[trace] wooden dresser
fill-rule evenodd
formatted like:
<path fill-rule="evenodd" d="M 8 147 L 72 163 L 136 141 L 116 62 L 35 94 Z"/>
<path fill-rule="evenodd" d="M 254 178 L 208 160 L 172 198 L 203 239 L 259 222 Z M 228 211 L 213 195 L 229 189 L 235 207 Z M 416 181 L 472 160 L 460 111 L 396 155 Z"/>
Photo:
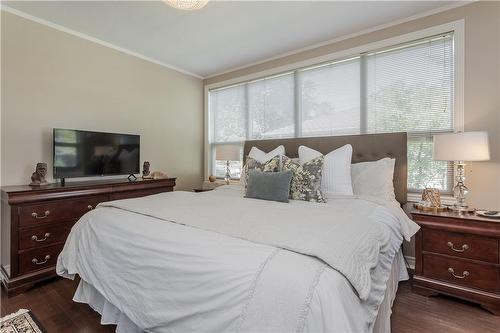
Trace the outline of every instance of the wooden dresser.
<path fill-rule="evenodd" d="M 2 283 L 6 289 L 9 296 L 24 292 L 38 282 L 56 276 L 55 269 L 57 258 L 72 227 L 82 215 L 96 207 L 100 202 L 138 197 L 165 192 L 173 191 L 176 178 L 156 180 L 137 180 L 132 182 L 126 180 L 89 181 L 68 183 L 64 186 L 53 184 L 43 187 L 18 186 L 2 187 L 1 192 L 2 215 L 1 224 L 1 263 Z"/>
<path fill-rule="evenodd" d="M 412 210 L 413 220 L 420 225 L 421 229 L 416 236 L 416 255 L 415 272 L 412 288 L 417 293 L 430 296 L 442 293 L 478 303 L 484 308 L 496 315 L 500 315 L 500 220 L 489 219 L 480 217 L 473 214 L 459 215 L 452 212 L 434 213 Z"/>

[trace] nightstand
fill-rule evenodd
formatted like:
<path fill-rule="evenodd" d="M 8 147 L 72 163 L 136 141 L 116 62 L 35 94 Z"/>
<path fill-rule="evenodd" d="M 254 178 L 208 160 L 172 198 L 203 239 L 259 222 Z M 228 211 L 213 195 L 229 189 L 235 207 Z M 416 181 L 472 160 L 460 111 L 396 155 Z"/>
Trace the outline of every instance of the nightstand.
<path fill-rule="evenodd" d="M 414 209 L 411 213 L 414 221 L 420 225 L 421 229 L 416 235 L 415 242 L 415 271 L 412 287 L 414 292 L 428 296 L 440 294 L 445 294 L 478 303 L 484 308 L 496 315 L 500 315 L 500 256 L 499 252 L 500 240 L 500 220 L 489 219 L 470 214 L 460 215 L 450 211 L 438 213 L 418 211 Z"/>

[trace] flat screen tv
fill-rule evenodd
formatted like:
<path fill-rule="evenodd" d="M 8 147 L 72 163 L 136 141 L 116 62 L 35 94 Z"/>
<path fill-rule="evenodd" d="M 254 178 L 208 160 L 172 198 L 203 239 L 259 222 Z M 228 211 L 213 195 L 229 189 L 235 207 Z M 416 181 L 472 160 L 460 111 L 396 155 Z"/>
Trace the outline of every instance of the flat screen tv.
<path fill-rule="evenodd" d="M 53 129 L 53 170 L 54 178 L 59 179 L 81 177 L 115 175 L 129 175 L 139 173 L 140 163 L 140 135 L 108 133 L 67 129 Z"/>

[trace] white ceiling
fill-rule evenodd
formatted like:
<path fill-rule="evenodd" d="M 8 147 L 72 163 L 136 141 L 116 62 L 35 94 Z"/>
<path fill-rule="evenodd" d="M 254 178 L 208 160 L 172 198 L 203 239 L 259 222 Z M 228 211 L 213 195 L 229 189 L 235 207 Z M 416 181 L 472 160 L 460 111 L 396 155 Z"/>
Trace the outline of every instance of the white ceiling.
<path fill-rule="evenodd" d="M 157 62 L 203 77 L 209 76 L 329 40 L 416 15 L 455 3 L 448 1 L 390 1 L 384 2 L 372 1 L 352 2 L 314 1 L 212 1 L 200 11 L 183 11 L 174 9 L 159 1 L 4 1 L 3 5 L 37 18 L 50 22 L 152 59 Z"/>

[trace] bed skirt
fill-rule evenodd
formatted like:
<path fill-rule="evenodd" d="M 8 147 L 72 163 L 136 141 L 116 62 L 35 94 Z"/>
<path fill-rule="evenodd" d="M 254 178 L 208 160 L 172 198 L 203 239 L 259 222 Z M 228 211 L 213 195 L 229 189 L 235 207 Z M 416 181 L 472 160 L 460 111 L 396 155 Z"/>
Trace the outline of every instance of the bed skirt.
<path fill-rule="evenodd" d="M 104 296 L 91 285 L 83 280 L 81 280 L 73 298 L 75 302 L 88 304 L 90 307 L 101 315 L 101 324 L 112 324 L 117 325 L 116 333 L 142 333 L 141 329 L 115 306 L 106 300 Z M 392 305 L 395 298 L 398 287 L 398 282 L 410 279 L 409 278 L 401 251 L 399 251 L 393 263 L 384 298 L 378 312 L 377 318 L 372 329 L 374 333 L 391 333 L 390 318 L 392 311 Z"/>
<path fill-rule="evenodd" d="M 398 283 L 401 281 L 405 281 L 409 279 L 408 271 L 407 271 L 404 258 L 400 249 L 393 262 L 389 279 L 388 280 L 384 298 L 379 308 L 376 320 L 373 327 L 373 333 L 391 333 L 391 323 L 390 319 L 392 312 L 392 307 L 398 288 Z"/>
<path fill-rule="evenodd" d="M 80 282 L 73 298 L 73 301 L 80 303 L 87 303 L 90 307 L 101 315 L 101 320 L 100 322 L 102 325 L 111 324 L 117 325 L 116 333 L 141 333 L 142 331 L 123 313 L 115 306 L 106 300 L 105 297 L 90 284 L 80 279 Z"/>

